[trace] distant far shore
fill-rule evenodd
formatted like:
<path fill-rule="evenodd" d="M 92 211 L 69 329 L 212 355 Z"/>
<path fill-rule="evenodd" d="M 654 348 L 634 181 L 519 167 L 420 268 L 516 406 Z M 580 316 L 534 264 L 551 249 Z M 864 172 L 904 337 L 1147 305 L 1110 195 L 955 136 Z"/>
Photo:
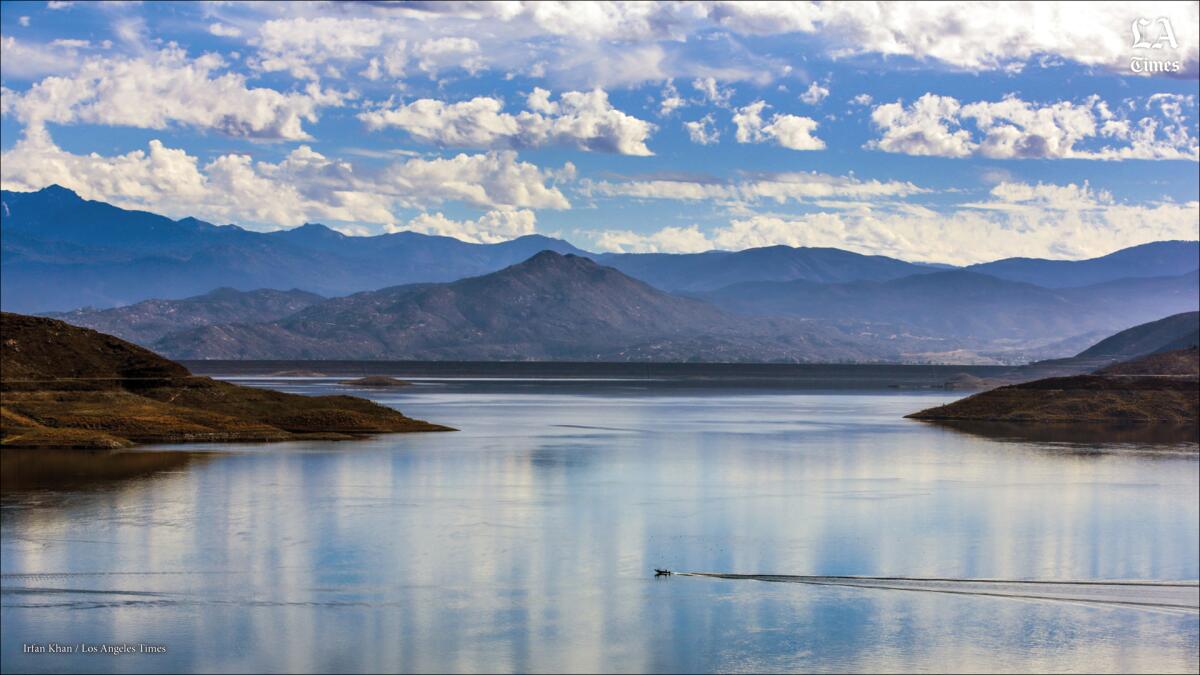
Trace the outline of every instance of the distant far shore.
<path fill-rule="evenodd" d="M 1066 372 L 1063 367 L 882 364 L 708 363 L 524 361 L 357 361 L 335 360 L 181 360 L 192 372 L 216 377 L 265 379 L 288 378 L 324 378 L 342 380 L 353 377 L 388 376 L 407 380 L 476 378 L 481 379 L 564 379 L 627 380 L 656 379 L 694 386 L 758 386 L 803 389 L 854 389 L 939 390 L 960 389 L 962 380 L 978 381 L 981 388 L 1003 383 L 1021 382 Z"/>

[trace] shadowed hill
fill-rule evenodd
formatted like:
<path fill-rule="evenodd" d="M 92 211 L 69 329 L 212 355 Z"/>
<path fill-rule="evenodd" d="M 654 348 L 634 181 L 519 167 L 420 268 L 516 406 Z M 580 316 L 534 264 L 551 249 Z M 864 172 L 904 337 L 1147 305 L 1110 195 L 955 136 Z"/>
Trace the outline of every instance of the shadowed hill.
<path fill-rule="evenodd" d="M 0 322 L 0 441 L 6 447 L 123 447 L 137 443 L 217 441 L 273 441 L 309 438 L 340 439 L 375 433 L 445 430 L 439 426 L 408 418 L 392 409 L 353 396 L 308 397 L 240 386 L 191 375 L 183 366 L 112 336 L 49 319 L 2 312 Z"/>
<path fill-rule="evenodd" d="M 1099 342 L 1076 356 L 1083 359 L 1100 358 L 1125 359 L 1161 351 L 1165 351 L 1189 347 L 1200 343 L 1200 312 L 1192 311 L 1177 314 L 1158 320 L 1132 327 L 1115 334 Z"/>
<path fill-rule="evenodd" d="M 966 421 L 1056 424 L 1087 422 L 1186 425 L 1194 427 L 1200 419 L 1200 358 L 1196 348 L 1161 353 L 1108 367 L 1094 374 L 1054 377 L 996 388 L 944 405 L 917 412 L 907 417 L 924 420 L 962 422 Z"/>
<path fill-rule="evenodd" d="M 1193 346 L 1188 348 L 1165 351 L 1159 351 L 1137 359 L 1112 365 L 1099 370 L 1096 374 L 1109 375 L 1146 375 L 1196 377 L 1200 376 L 1200 348 Z"/>

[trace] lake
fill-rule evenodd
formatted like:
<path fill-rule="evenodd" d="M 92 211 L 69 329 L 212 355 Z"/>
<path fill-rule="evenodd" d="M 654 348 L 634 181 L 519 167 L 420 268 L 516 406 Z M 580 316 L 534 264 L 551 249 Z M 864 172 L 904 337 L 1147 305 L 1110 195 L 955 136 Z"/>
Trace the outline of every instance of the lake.
<path fill-rule="evenodd" d="M 354 393 L 392 405 L 412 416 L 456 427 L 455 433 L 395 435 L 344 443 L 156 446 L 109 455 L 45 455 L 41 465 L 6 450 L 0 545 L 3 579 L 0 666 L 5 672 L 474 671 L 596 672 L 795 671 L 1116 671 L 1195 672 L 1200 666 L 1200 468 L 1194 444 L 1120 438 L 1121 442 L 951 429 L 903 419 L 904 414 L 959 398 L 963 393 L 920 388 L 946 377 L 939 369 L 795 371 L 812 377 L 771 378 L 773 370 L 579 370 L 566 379 L 537 365 L 492 371 L 363 366 L 358 370 L 415 376 L 413 387 L 376 391 L 339 386 L 337 378 L 278 378 L 246 368 L 209 366 L 244 383 L 306 394 Z M 742 578 L 652 575 L 656 566 L 682 572 L 775 576 Z M 80 645 L 130 644 L 131 654 L 79 653 Z M 25 653 L 23 644 L 73 646 L 74 653 Z"/>

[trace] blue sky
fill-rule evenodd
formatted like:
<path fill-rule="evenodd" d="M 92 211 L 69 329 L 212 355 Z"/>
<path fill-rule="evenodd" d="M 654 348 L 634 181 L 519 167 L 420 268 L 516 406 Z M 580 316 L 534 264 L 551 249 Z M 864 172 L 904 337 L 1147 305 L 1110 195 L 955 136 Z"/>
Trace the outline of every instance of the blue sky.
<path fill-rule="evenodd" d="M 910 259 L 963 263 L 1014 255 L 1079 258 L 1161 238 L 1196 238 L 1199 225 L 1197 3 L 880 4 L 870 3 L 117 3 L 7 2 L 2 4 L 2 179 L 5 189 L 30 190 L 55 182 L 117 205 L 267 230 L 319 221 L 349 233 L 372 234 L 410 229 L 490 243 L 537 231 L 592 250 L 691 251 L 783 244 L 837 247 Z M 1150 75 L 1132 72 L 1135 60 L 1167 71 Z"/>

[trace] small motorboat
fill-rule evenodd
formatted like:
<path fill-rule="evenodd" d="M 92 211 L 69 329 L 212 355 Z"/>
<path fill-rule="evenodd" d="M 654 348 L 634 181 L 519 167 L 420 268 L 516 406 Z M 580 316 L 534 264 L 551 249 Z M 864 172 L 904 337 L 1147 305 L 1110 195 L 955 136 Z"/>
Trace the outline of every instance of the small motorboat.
<path fill-rule="evenodd" d="M 671 576 L 672 574 L 671 570 L 655 568 L 655 577 L 667 576 Z"/>

